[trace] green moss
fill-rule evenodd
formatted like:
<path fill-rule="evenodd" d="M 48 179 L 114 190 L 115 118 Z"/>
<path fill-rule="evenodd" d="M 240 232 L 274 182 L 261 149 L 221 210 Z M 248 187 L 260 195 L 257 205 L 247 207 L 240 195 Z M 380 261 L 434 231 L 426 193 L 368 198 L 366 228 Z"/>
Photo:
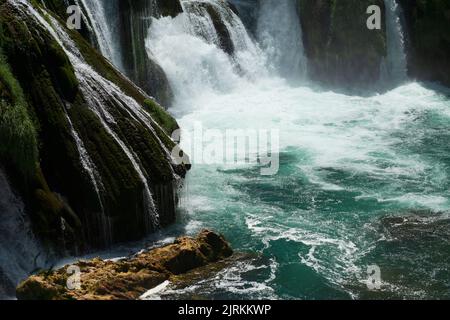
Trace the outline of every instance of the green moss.
<path fill-rule="evenodd" d="M 52 41 L 49 46 L 48 55 L 48 60 L 54 64 L 54 72 L 55 82 L 58 86 L 63 95 L 67 100 L 72 101 L 75 97 L 78 90 L 78 81 L 75 75 L 73 67 L 70 62 L 68 58 L 61 47 L 56 41 Z"/>
<path fill-rule="evenodd" d="M 0 53 L 0 157 L 4 161 L 11 164 L 20 172 L 27 176 L 31 174 L 35 171 L 38 160 L 38 152 L 36 131 L 28 113 L 27 106 L 22 89 L 17 81 L 12 74 L 8 64 L 6 62 L 4 56 Z"/>
<path fill-rule="evenodd" d="M 146 109 L 157 123 L 160 124 L 167 134 L 170 135 L 179 128 L 178 125 L 172 116 L 171 116 L 157 103 L 153 100 L 149 99 L 144 99 L 144 106 Z"/>

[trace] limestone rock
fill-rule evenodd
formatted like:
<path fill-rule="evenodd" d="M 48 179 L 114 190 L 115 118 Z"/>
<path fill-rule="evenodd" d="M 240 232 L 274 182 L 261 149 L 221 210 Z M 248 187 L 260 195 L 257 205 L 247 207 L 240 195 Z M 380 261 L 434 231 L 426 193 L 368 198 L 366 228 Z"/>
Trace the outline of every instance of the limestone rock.
<path fill-rule="evenodd" d="M 120 261 L 105 261 L 97 258 L 89 261 L 80 261 L 74 265 L 81 270 L 80 281 L 81 289 L 69 290 L 67 285 L 73 274 L 68 272 L 69 265 L 56 271 L 48 271 L 32 276 L 20 284 L 16 291 L 18 300 L 128 300 L 137 299 L 147 291 L 172 278 L 192 270 L 226 258 L 232 255 L 232 250 L 223 237 L 211 231 L 204 230 L 196 238 L 184 237 L 178 239 L 172 244 L 159 248 L 154 249 Z"/>

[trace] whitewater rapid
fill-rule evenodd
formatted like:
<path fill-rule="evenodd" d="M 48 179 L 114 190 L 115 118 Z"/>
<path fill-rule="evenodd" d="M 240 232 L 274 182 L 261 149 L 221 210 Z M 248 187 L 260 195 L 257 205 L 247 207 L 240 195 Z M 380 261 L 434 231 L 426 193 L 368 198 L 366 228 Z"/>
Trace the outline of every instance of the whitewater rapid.
<path fill-rule="evenodd" d="M 181 219 L 188 233 L 193 233 L 204 227 L 211 227 L 224 233 L 237 250 L 261 253 L 261 257 L 241 262 L 210 279 L 180 291 L 167 289 L 166 296 L 188 297 L 192 294 L 221 298 L 350 298 L 370 296 L 365 286 L 368 266 L 378 264 L 391 271 L 398 262 L 379 249 L 390 244 L 380 229 L 384 217 L 422 212 L 433 215 L 450 210 L 448 150 L 445 140 L 450 136 L 450 104 L 446 95 L 436 88 L 413 82 L 406 83 L 385 93 L 366 97 L 350 96 L 320 89 L 311 84 L 299 86 L 271 71 L 281 64 L 270 47 L 256 44 L 230 57 L 215 43 L 197 34 L 192 26 L 192 17 L 184 13 L 174 18 L 153 19 L 147 41 L 147 48 L 166 72 L 175 93 L 175 103 L 171 111 L 176 117 L 181 127 L 188 131 L 200 122 L 205 129 L 224 131 L 228 129 L 278 129 L 280 133 L 280 170 L 276 176 L 262 177 L 258 167 L 195 164 L 188 177 Z M 441 286 L 431 270 L 418 267 L 426 252 L 415 252 L 412 259 L 407 253 L 400 261 L 414 270 L 406 276 L 411 284 L 399 284 L 393 279 L 385 282 L 384 297 L 428 297 L 434 295 L 425 289 L 433 285 Z M 235 29 L 235 37 L 250 38 L 246 31 Z M 400 255 L 395 247 L 385 251 Z M 448 214 L 437 217 L 446 221 Z M 441 245 L 433 242 L 430 246 Z"/>

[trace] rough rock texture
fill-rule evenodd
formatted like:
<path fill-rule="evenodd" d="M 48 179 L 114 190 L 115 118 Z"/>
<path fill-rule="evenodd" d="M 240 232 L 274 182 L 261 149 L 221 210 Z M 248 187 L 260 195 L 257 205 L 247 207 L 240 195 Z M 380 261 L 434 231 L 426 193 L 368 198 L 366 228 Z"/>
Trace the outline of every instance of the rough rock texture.
<path fill-rule="evenodd" d="M 66 286 L 68 278 L 71 274 L 67 274 L 68 266 L 57 271 L 43 272 L 28 279 L 19 285 L 17 289 L 17 299 L 22 300 L 73 300 L 102 300 L 125 299 L 137 299 L 146 292 L 165 281 L 199 267 L 204 266 L 210 263 L 219 261 L 232 255 L 232 250 L 223 237 L 210 231 L 204 230 L 196 238 L 184 237 L 177 239 L 173 244 L 152 250 L 118 262 L 106 261 L 99 259 L 88 261 L 81 261 L 76 264 L 81 270 L 81 290 L 68 290 Z"/>
<path fill-rule="evenodd" d="M 303 30 L 304 46 L 309 63 L 308 68 L 310 78 L 325 85 L 347 89 L 370 88 L 374 82 L 379 81 L 381 63 L 386 55 L 386 35 L 384 22 L 382 30 L 369 30 L 366 25 L 368 16 L 366 12 L 369 5 L 379 5 L 384 13 L 384 0 L 298 0 L 298 6 Z"/>
<path fill-rule="evenodd" d="M 408 45 L 408 67 L 410 76 L 421 80 L 438 81 L 449 87 L 450 85 L 450 1 L 446 0 L 399 0 L 404 10 L 407 33 Z"/>
<path fill-rule="evenodd" d="M 80 82 L 67 55 L 47 30 L 6 0 L 0 0 L 0 47 L 2 54 L 0 61 L 0 96 L 2 100 L 0 115 L 0 128 L 4 123 L 7 130 L 0 131 L 0 141 L 3 146 L 7 142 L 15 148 L 0 153 L 2 163 L 7 170 L 8 175 L 24 200 L 33 223 L 33 228 L 38 237 L 66 249 L 100 247 L 116 242 L 138 239 L 148 232 L 144 225 L 144 206 L 143 183 L 123 149 L 106 129 L 88 105 L 87 99 L 80 89 Z M 171 150 L 175 143 L 167 136 L 178 126 L 174 119 L 158 104 L 117 71 L 78 32 L 66 30 L 87 63 L 102 77 L 113 83 L 126 95 L 134 99 L 156 122 L 151 130 L 140 121 L 126 112 L 128 105 L 122 105 L 113 97 L 105 95 L 101 104 L 115 119 L 114 130 L 139 160 L 139 164 L 154 196 L 162 227 L 174 221 L 177 192 L 174 171 L 183 178 L 186 168 L 172 165 L 164 149 Z M 101 182 L 98 197 L 91 179 L 82 164 L 77 143 L 71 129 L 71 124 L 81 140 L 94 165 Z M 111 230 L 111 239 L 104 236 L 105 222 L 100 220 L 102 210 Z M 38 11 L 40 6 L 33 2 Z"/>

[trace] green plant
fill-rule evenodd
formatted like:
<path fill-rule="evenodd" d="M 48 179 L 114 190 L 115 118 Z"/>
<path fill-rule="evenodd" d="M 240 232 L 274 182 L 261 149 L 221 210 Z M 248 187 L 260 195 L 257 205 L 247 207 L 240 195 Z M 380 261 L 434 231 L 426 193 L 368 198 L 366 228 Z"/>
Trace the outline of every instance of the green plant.
<path fill-rule="evenodd" d="M 14 166 L 22 173 L 26 175 L 34 173 L 38 162 L 38 152 L 36 131 L 32 121 L 28 114 L 27 106 L 22 89 L 17 81 L 14 77 L 5 58 L 0 51 L 0 159 Z"/>

